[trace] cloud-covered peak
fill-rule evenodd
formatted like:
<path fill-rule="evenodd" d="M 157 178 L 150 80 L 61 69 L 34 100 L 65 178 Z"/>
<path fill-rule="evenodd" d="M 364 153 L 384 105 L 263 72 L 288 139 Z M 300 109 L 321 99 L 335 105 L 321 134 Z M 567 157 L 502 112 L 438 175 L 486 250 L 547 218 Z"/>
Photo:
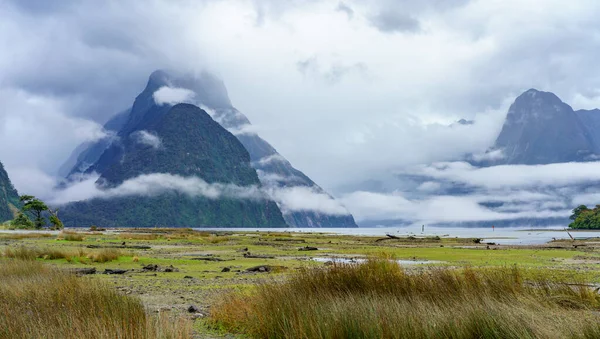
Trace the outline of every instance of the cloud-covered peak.
<path fill-rule="evenodd" d="M 231 108 L 231 103 L 225 85 L 221 79 L 209 72 L 205 71 L 197 72 L 180 72 L 168 70 L 155 70 L 150 76 L 146 87 L 146 91 L 153 91 L 156 95 L 156 91 L 163 90 L 169 100 L 174 95 L 176 99 L 189 99 L 193 95 L 196 104 L 206 106 L 212 109 L 227 108 Z M 172 104 L 172 101 L 156 101 L 158 105 L 166 103 Z M 164 88 L 175 89 L 176 91 L 169 92 Z M 180 102 L 192 102 L 190 101 L 177 101 Z"/>

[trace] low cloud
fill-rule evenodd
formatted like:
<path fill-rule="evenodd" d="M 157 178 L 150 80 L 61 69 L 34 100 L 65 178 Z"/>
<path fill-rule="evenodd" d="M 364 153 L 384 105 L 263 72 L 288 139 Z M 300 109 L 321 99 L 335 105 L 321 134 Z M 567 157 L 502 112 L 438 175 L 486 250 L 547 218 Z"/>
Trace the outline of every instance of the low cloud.
<path fill-rule="evenodd" d="M 477 162 L 492 161 L 496 161 L 504 159 L 505 157 L 504 153 L 502 149 L 496 149 L 498 150 L 494 150 L 487 152 L 483 153 L 479 153 L 471 155 L 472 159 Z"/>
<path fill-rule="evenodd" d="M 493 194 L 479 194 L 459 196 L 444 195 L 440 196 L 432 196 L 421 199 L 407 199 L 400 191 L 388 194 L 362 191 L 352 193 L 341 198 L 341 202 L 350 210 L 358 221 L 373 220 L 399 220 L 417 223 L 445 223 L 474 222 L 545 218 L 566 218 L 571 214 L 570 209 L 554 197 L 540 195 L 541 200 L 529 200 L 525 205 L 521 197 L 508 192 Z M 485 202 L 505 202 L 499 207 L 486 207 Z M 509 208 L 520 205 L 520 208 Z"/>
<path fill-rule="evenodd" d="M 255 200 L 272 200 L 276 202 L 284 214 L 299 211 L 311 211 L 324 214 L 337 215 L 345 215 L 349 213 L 342 204 L 330 196 L 311 187 L 270 187 L 266 188 L 258 186 L 239 186 L 231 184 L 215 183 L 208 183 L 197 177 L 189 177 L 160 173 L 142 175 L 128 180 L 115 188 L 103 189 L 96 184 L 99 176 L 95 175 L 88 176 L 64 189 L 53 192 L 48 202 L 53 205 L 63 205 L 70 202 L 87 200 L 96 198 L 103 199 L 130 196 L 155 196 L 166 193 L 175 192 L 185 194 L 191 197 L 205 197 L 211 199 L 229 198 Z"/>
<path fill-rule="evenodd" d="M 462 183 L 472 186 L 480 187 L 489 189 L 510 188 L 559 187 L 600 181 L 600 162 L 574 163 L 561 163 L 542 165 L 504 165 L 478 168 L 465 162 L 442 162 L 427 166 L 419 166 L 415 169 L 406 172 L 410 174 L 419 175 L 436 179 Z"/>
<path fill-rule="evenodd" d="M 194 99 L 196 95 L 192 90 L 181 88 L 163 86 L 153 93 L 153 97 L 157 105 L 165 105 L 163 104 L 174 105 L 180 103 L 195 103 Z"/>
<path fill-rule="evenodd" d="M 140 144 L 149 146 L 155 149 L 158 149 L 162 147 L 162 142 L 160 138 L 156 135 L 149 132 L 145 130 L 141 130 L 135 132 L 131 134 L 131 136 L 136 142 Z"/>
<path fill-rule="evenodd" d="M 277 202 L 284 214 L 300 211 L 311 211 L 331 215 L 345 215 L 349 214 L 348 210 L 337 200 L 330 196 L 311 187 L 301 186 L 293 187 L 271 188 L 266 189 L 270 197 Z"/>
<path fill-rule="evenodd" d="M 246 124 L 238 128 L 229 128 L 228 131 L 233 134 L 237 136 L 240 135 L 255 135 L 258 133 L 259 129 L 255 126 L 250 124 Z"/>
<path fill-rule="evenodd" d="M 288 163 L 287 159 L 286 159 L 282 156 L 278 154 L 272 154 L 274 155 L 267 156 L 262 158 L 255 162 L 259 165 L 264 166 L 269 165 L 275 163 Z"/>

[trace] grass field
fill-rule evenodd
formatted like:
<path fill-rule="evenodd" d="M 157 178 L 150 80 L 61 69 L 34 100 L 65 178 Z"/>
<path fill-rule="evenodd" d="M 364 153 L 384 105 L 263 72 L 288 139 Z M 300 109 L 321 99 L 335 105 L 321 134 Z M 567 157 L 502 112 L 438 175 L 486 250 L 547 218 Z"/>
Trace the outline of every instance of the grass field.
<path fill-rule="evenodd" d="M 75 279 L 102 283 L 120 295 L 132 296 L 140 300 L 150 314 L 162 314 L 172 318 L 183 317 L 193 322 L 194 334 L 200 338 L 232 338 L 243 328 L 240 324 L 225 326 L 225 322 L 215 322 L 214 308 L 226 298 L 256 290 L 256 286 L 287 281 L 298 272 L 329 272 L 334 258 L 361 259 L 385 255 L 402 261 L 402 272 L 408 276 L 429 275 L 439 269 L 452 270 L 468 267 L 475 272 L 501 271 L 517 265 L 519 274 L 525 281 L 547 280 L 591 284 L 600 283 L 600 243 L 594 239 L 583 241 L 560 241 L 541 246 L 506 246 L 479 244 L 472 239 L 442 238 L 411 238 L 380 240 L 375 237 L 348 236 L 312 233 L 203 232 L 197 232 L 187 229 L 119 229 L 100 232 L 72 230 L 58 234 L 45 232 L 22 234 L 0 232 L 0 265 L 4 265 L 11 258 L 32 260 L 65 272 L 85 268 L 96 268 L 96 273 Z M 269 270 L 250 272 L 246 270 L 263 265 L 269 266 Z M 444 309 L 434 305 L 438 309 L 439 323 L 444 323 Z M 101 274 L 108 270 L 125 270 L 125 274 Z M 188 314 L 189 305 L 194 305 L 198 310 Z M 552 305 L 551 311 L 564 312 Z M 318 249 L 305 251 L 306 246 Z M 373 300 L 385 301 L 375 295 Z M 399 311 L 400 304 L 394 304 Z"/>

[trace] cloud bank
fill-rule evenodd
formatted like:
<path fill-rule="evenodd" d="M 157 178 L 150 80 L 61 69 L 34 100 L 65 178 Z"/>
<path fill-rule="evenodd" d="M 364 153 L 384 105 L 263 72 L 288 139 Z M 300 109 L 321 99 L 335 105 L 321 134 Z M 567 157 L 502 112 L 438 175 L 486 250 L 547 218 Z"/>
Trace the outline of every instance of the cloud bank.
<path fill-rule="evenodd" d="M 63 189 L 54 191 L 48 202 L 53 205 L 63 205 L 70 202 L 94 199 L 106 199 L 129 196 L 155 196 L 171 192 L 175 192 L 187 195 L 191 197 L 203 197 L 211 199 L 230 198 L 235 199 L 264 200 L 268 199 L 276 202 L 284 214 L 299 211 L 311 211 L 324 214 L 343 215 L 349 213 L 340 203 L 328 195 L 308 187 L 295 187 L 285 188 L 271 187 L 267 188 L 256 186 L 239 186 L 231 184 L 215 183 L 208 183 L 197 177 L 185 177 L 162 173 L 145 174 L 125 181 L 117 187 L 105 189 L 97 185 L 98 175 L 91 175 Z"/>

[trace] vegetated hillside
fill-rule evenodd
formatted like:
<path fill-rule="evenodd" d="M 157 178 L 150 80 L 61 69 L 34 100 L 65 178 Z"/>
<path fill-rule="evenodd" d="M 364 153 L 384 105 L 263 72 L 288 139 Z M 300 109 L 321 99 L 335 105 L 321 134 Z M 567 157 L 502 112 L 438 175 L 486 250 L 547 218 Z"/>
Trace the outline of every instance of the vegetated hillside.
<path fill-rule="evenodd" d="M 98 160 L 101 175 L 97 183 L 104 190 L 114 189 L 126 181 L 147 174 L 167 174 L 187 178 L 197 177 L 208 183 L 229 184 L 247 188 L 261 185 L 256 172 L 251 166 L 248 153 L 233 135 L 218 124 L 203 110 L 190 104 L 180 104 L 173 106 L 155 107 L 166 112 L 150 119 L 140 118 L 129 134 L 120 133 L 120 143 L 107 149 Z M 213 199 L 200 195 L 200 188 L 190 187 L 188 194 L 174 190 L 131 195 L 100 198 L 68 204 L 61 212 L 67 226 L 89 226 L 93 224 L 104 226 L 192 226 L 282 227 L 286 226 L 280 210 L 272 200 L 243 198 L 232 196 L 223 196 Z"/>
<path fill-rule="evenodd" d="M 265 187 L 307 187 L 316 193 L 327 194 L 324 190 L 303 173 L 295 168 L 267 142 L 255 133 L 242 131 L 251 126 L 250 121 L 240 112 L 232 106 L 226 89 L 222 81 L 207 72 L 197 75 L 179 75 L 163 71 L 155 71 L 150 75 L 146 88 L 139 94 L 125 120 L 119 114 L 108 123 L 105 129 L 118 131 L 116 138 L 112 138 L 107 144 L 105 140 L 78 149 L 73 153 L 78 155 L 79 161 L 69 171 L 71 177 L 82 173 L 103 172 L 111 165 L 114 159 L 121 157 L 123 148 L 121 143 L 131 132 L 135 131 L 139 123 L 152 121 L 163 115 L 169 109 L 169 105 L 157 105 L 154 96 L 155 92 L 163 87 L 177 88 L 190 90 L 194 95 L 193 100 L 209 110 L 215 120 L 225 128 L 233 131 L 250 155 L 251 164 L 259 173 L 259 179 Z M 332 215 L 313 211 L 306 210 L 302 211 L 293 211 L 284 215 L 286 223 L 291 226 L 302 227 L 357 227 L 354 219 L 350 213 L 343 215 Z M 114 120 L 119 123 L 124 122 L 116 129 L 111 128 L 118 125 Z"/>
<path fill-rule="evenodd" d="M 20 205 L 19 196 L 15 188 L 14 188 L 2 163 L 0 161 L 0 223 L 14 218 L 15 213 L 18 209 Z"/>

